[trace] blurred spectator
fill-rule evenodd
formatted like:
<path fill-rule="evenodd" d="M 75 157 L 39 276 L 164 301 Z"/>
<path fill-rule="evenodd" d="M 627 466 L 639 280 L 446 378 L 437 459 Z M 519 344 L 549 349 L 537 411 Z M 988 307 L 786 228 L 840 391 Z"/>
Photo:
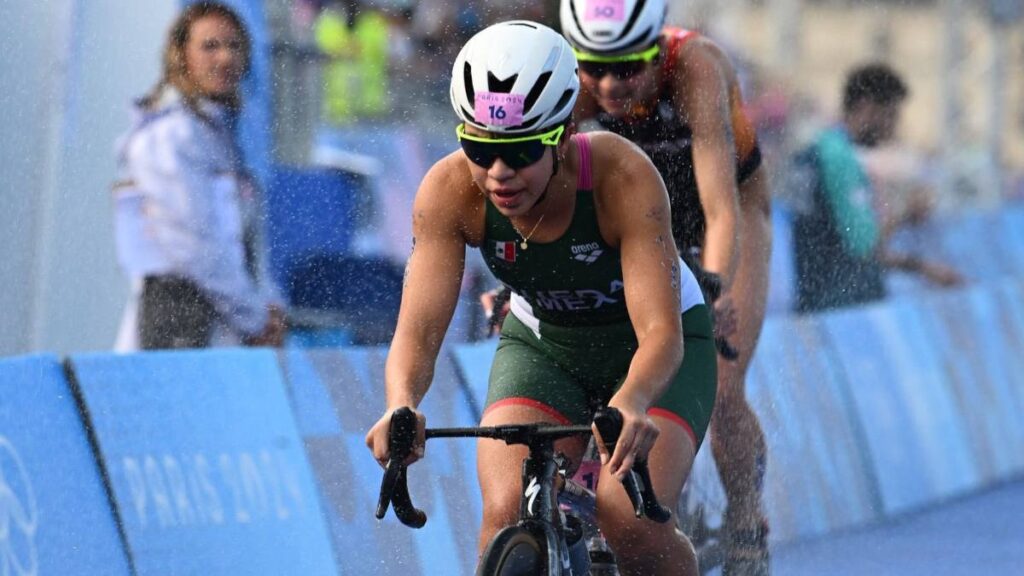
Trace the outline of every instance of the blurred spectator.
<path fill-rule="evenodd" d="M 402 20 L 408 20 L 410 10 L 402 0 L 369 3 L 335 0 L 328 4 L 315 22 L 315 36 L 317 45 L 329 59 L 324 68 L 324 107 L 327 120 L 336 125 L 345 125 L 361 119 L 376 119 L 385 116 L 390 110 L 389 70 L 393 55 L 408 57 L 410 50 L 400 42 L 395 44 L 392 39 L 402 39 Z"/>
<path fill-rule="evenodd" d="M 796 195 L 794 230 L 798 311 L 809 312 L 881 300 L 885 295 L 884 269 L 897 269 L 917 274 L 938 285 L 956 285 L 962 280 L 957 273 L 944 265 L 927 261 L 915 256 L 894 253 L 887 248 L 887 240 L 894 227 L 894 220 L 880 220 L 874 206 L 876 192 L 857 153 L 857 147 L 874 148 L 893 139 L 901 108 L 908 94 L 905 84 L 897 73 L 884 64 L 871 64 L 853 70 L 847 77 L 843 98 L 842 123 L 822 130 L 809 146 L 796 155 L 796 171 L 802 193 Z"/>
<path fill-rule="evenodd" d="M 128 306 L 117 343 L 118 350 L 204 347 L 216 343 L 279 346 L 285 330 L 283 313 L 272 285 L 256 281 L 265 260 L 259 247 L 257 186 L 246 170 L 234 129 L 240 108 L 239 84 L 249 65 L 250 41 L 243 23 L 233 11 L 215 2 L 198 2 L 184 10 L 171 27 L 163 58 L 164 75 L 153 91 L 138 102 L 135 126 L 119 141 L 118 178 L 113 190 L 116 204 L 117 245 L 120 262 L 132 281 L 133 297 Z"/>

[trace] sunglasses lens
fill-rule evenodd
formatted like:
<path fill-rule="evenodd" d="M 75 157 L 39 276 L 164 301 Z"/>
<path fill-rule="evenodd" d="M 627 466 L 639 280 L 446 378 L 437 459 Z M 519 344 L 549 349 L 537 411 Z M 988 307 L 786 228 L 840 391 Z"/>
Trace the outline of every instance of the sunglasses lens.
<path fill-rule="evenodd" d="M 460 144 L 468 159 L 475 164 L 484 168 L 490 168 L 497 156 L 493 146 L 468 140 L 460 140 Z"/>
<path fill-rule="evenodd" d="M 598 79 L 602 78 L 609 73 L 621 80 L 629 79 L 643 71 L 646 67 L 646 63 L 638 60 L 629 61 L 606 63 L 600 62 L 580 62 L 579 67 L 581 72 Z"/>
<path fill-rule="evenodd" d="M 579 61 L 578 64 L 580 72 L 596 78 L 602 78 L 607 72 L 607 64 L 603 63 L 588 61 Z"/>
<path fill-rule="evenodd" d="M 608 67 L 608 71 L 619 79 L 628 79 L 642 72 L 646 66 L 646 63 L 642 61 L 629 61 L 625 62 L 615 63 Z"/>
<path fill-rule="evenodd" d="M 537 162 L 543 157 L 545 150 L 545 145 L 538 140 L 514 143 L 487 143 L 468 140 L 460 140 L 462 148 L 469 159 L 475 164 L 484 168 L 490 168 L 499 156 L 509 167 L 516 170 L 524 168 Z"/>

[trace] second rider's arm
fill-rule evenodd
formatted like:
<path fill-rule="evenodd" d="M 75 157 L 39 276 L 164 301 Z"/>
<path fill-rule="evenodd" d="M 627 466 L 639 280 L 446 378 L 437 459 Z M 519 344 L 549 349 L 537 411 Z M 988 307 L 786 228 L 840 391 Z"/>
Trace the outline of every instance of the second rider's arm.
<path fill-rule="evenodd" d="M 457 186 L 450 181 L 452 161 L 450 157 L 436 164 L 425 178 L 417 194 L 413 209 L 413 248 L 406 266 L 401 303 L 396 329 L 388 354 L 385 370 L 386 412 L 367 434 L 366 442 L 378 461 L 386 462 L 388 431 L 391 413 L 404 405 L 416 409 L 431 384 L 439 350 L 457 304 L 465 260 L 465 239 L 462 222 L 462 210 L 455 199 Z M 424 419 L 421 414 L 418 418 L 420 430 L 412 459 L 422 456 Z"/>
<path fill-rule="evenodd" d="M 740 235 L 738 190 L 736 172 L 736 148 L 732 126 L 730 103 L 730 84 L 731 68 L 727 68 L 726 56 L 709 39 L 699 38 L 688 43 L 681 52 L 677 75 L 674 81 L 675 100 L 693 133 L 693 162 L 700 198 L 706 221 L 706 231 L 703 252 L 703 267 L 721 277 L 724 291 L 730 287 L 738 265 Z"/>
<path fill-rule="evenodd" d="M 680 262 L 672 237 L 668 196 L 661 178 L 653 165 L 640 149 L 618 136 L 603 133 L 592 135 L 596 166 L 607 166 L 596 178 L 595 192 L 602 232 L 609 241 L 620 249 L 627 307 L 639 343 L 622 386 L 608 403 L 623 412 L 624 425 L 617 447 L 610 459 L 610 471 L 621 479 L 630 468 L 635 457 L 645 458 L 657 438 L 658 430 L 646 413 L 667 389 L 679 368 L 683 357 L 683 338 L 679 297 L 681 277 Z"/>

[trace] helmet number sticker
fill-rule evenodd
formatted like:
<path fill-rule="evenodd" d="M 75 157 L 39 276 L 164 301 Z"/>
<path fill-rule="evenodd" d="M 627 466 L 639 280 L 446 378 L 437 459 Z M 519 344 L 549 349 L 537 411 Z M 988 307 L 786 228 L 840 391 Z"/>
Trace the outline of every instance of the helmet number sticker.
<path fill-rule="evenodd" d="M 587 0 L 584 21 L 611 21 L 622 22 L 625 18 L 624 0 Z"/>
<path fill-rule="evenodd" d="M 475 94 L 474 111 L 474 118 L 479 124 L 494 126 L 516 126 L 523 123 L 525 99 L 524 95 L 505 93 L 479 92 Z"/>

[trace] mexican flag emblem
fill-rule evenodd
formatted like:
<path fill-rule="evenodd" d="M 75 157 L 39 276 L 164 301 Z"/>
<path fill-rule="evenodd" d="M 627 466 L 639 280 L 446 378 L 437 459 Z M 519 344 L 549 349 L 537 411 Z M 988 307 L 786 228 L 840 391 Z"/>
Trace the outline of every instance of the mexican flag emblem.
<path fill-rule="evenodd" d="M 495 241 L 495 256 L 498 258 L 507 262 L 515 262 L 516 258 L 516 247 L 515 242 L 509 241 Z"/>

